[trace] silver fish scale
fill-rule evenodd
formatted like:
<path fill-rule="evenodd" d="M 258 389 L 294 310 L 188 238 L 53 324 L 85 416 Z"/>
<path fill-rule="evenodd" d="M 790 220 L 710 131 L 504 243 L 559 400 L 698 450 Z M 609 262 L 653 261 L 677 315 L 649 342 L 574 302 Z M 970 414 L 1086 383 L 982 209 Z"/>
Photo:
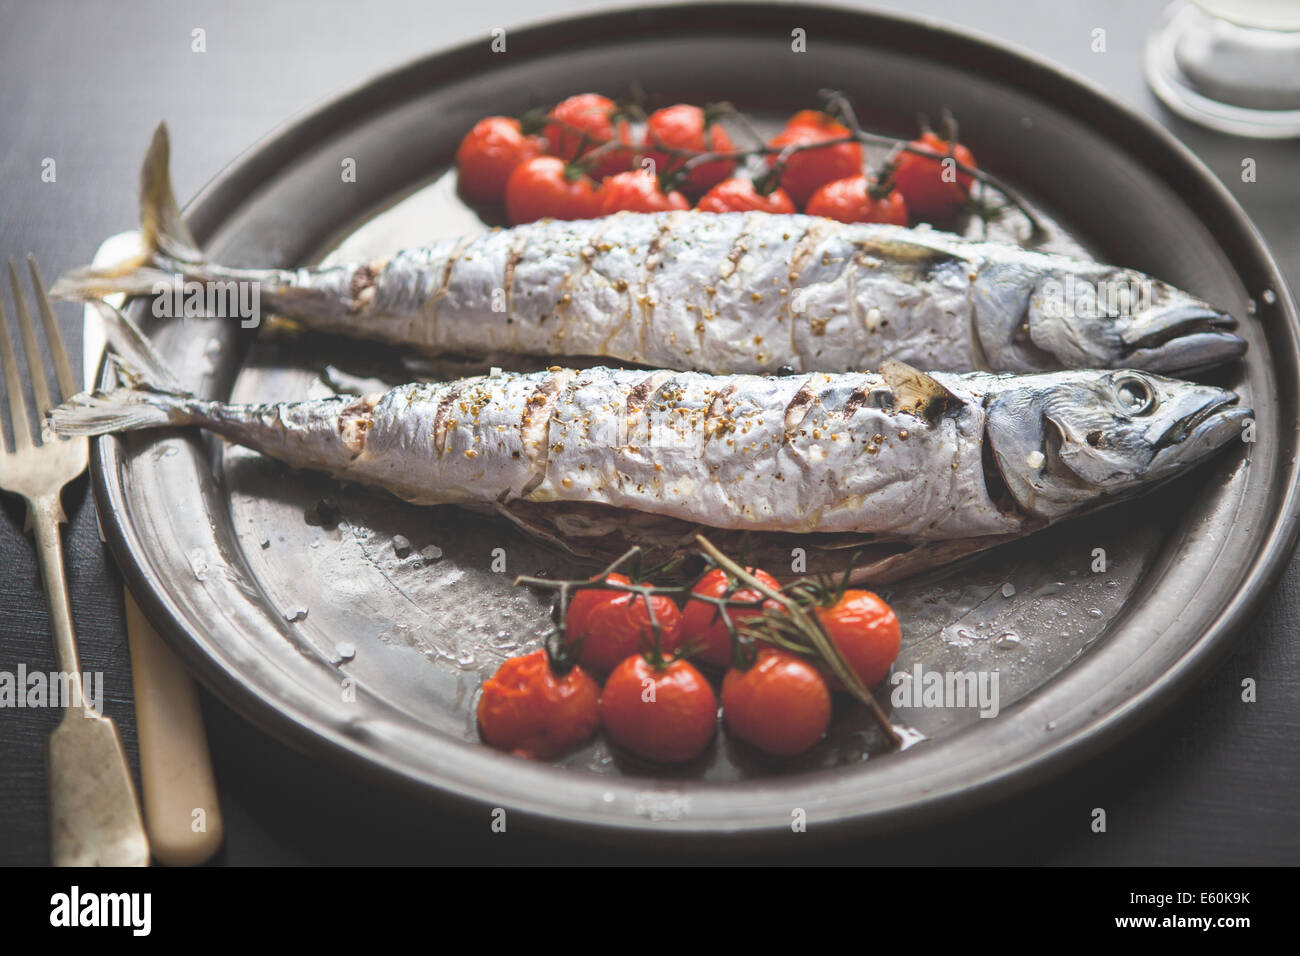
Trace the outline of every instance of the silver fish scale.
<path fill-rule="evenodd" d="M 623 214 L 588 221 L 543 221 L 462 241 L 450 241 L 357 268 L 349 324 L 354 335 L 363 327 L 382 338 L 407 341 L 433 351 L 481 353 L 502 352 L 604 357 L 655 367 L 693 367 L 718 372 L 761 372 L 874 368 L 891 356 L 935 368 L 970 369 L 978 366 L 971 338 L 971 281 L 983 263 L 977 242 L 956 246 L 938 236 L 921 238 L 913 231 L 872 224 L 841 224 L 814 217 L 757 214 L 704 214 L 686 211 L 660 214 Z"/>
<path fill-rule="evenodd" d="M 877 368 L 891 358 L 931 371 L 1043 372 L 1065 368 L 1140 368 L 1159 373 L 1209 368 L 1246 352 L 1234 317 L 1191 295 L 1133 270 L 934 231 L 795 215 L 678 211 L 663 213 L 621 213 L 593 220 L 537 222 L 397 253 L 389 258 L 319 269 L 251 270 L 155 257 L 158 265 L 199 281 L 258 281 L 262 307 L 316 329 L 403 344 L 434 354 L 556 356 L 722 373 L 835 372 Z M 72 274 L 60 280 L 63 295 L 82 295 L 147 278 Z"/>
<path fill-rule="evenodd" d="M 929 269 L 930 259 L 919 260 L 927 268 L 883 260 L 873 249 L 873 236 L 881 231 L 849 231 L 831 227 L 811 251 L 808 263 L 800 272 L 794 293 L 801 320 L 795 321 L 791 353 L 802 363 L 793 367 L 824 368 L 841 361 L 849 368 L 876 368 L 886 359 L 923 363 L 932 368 L 975 368 L 971 346 L 969 289 L 977 264 L 946 259 L 938 269 Z"/>
<path fill-rule="evenodd" d="M 438 248 L 446 250 L 445 256 L 433 256 L 431 266 L 445 277 L 445 284 L 435 292 L 429 303 L 431 345 L 437 346 L 440 341 L 459 341 L 474 337 L 479 341 L 481 350 L 508 349 L 514 329 L 513 323 L 503 322 L 501 312 L 507 301 L 502 277 L 512 254 L 513 237 L 505 231 L 493 231 L 466 245 L 444 243 Z"/>
<path fill-rule="evenodd" d="M 767 377 L 595 369 L 489 376 L 446 385 L 406 385 L 382 396 L 374 408 L 363 451 L 348 467 L 348 475 L 421 503 L 588 502 L 638 510 L 726 528 L 780 531 L 854 531 L 915 540 L 939 540 L 1018 531 L 1020 519 L 997 511 L 984 484 L 981 445 L 986 416 L 969 380 L 947 375 L 941 380 L 963 403 L 932 423 L 914 413 L 871 407 L 864 396 L 885 383 L 875 374 Z"/>
<path fill-rule="evenodd" d="M 566 275 L 563 293 L 558 289 L 554 301 L 559 304 L 565 291 L 569 294 L 561 310 L 566 331 L 559 354 L 607 356 L 643 354 L 649 338 L 645 325 L 647 298 L 646 263 L 663 228 L 656 217 L 616 217 L 579 224 L 587 228 L 572 229 L 575 223 L 547 223 L 546 239 L 525 234 L 522 239 L 530 246 L 537 244 L 543 250 L 555 242 L 549 238 L 552 232 L 570 232 L 586 239 L 580 259 L 584 263 L 575 277 Z M 453 347 L 473 351 L 473 343 L 458 343 Z M 517 284 L 521 278 L 517 268 L 513 279 Z"/>
<path fill-rule="evenodd" d="M 288 315 L 307 320 L 308 325 L 323 330 L 434 349 L 439 336 L 430 304 L 446 278 L 447 267 L 465 241 L 453 241 L 426 247 L 403 250 L 387 260 L 361 267 L 340 266 L 320 271 L 299 270 L 296 279 L 283 288 L 263 283 L 268 301 Z M 383 278 L 357 292 L 359 268 L 377 271 Z M 320 293 L 308 306 L 296 298 L 303 289 Z"/>

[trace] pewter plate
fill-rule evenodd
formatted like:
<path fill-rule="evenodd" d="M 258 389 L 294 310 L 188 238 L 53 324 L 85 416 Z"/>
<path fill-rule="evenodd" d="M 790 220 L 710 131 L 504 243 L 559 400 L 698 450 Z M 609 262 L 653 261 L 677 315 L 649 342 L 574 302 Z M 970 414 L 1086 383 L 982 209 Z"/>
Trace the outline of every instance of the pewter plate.
<path fill-rule="evenodd" d="M 1297 316 L 1282 279 L 1245 216 L 1207 171 L 1165 132 L 1054 68 L 984 41 L 915 21 L 829 8 L 727 5 L 630 11 L 569 20 L 511 33 L 507 56 L 482 43 L 435 55 L 380 78 L 282 132 L 237 161 L 188 206 L 189 224 L 214 259 L 233 265 L 294 265 L 347 255 L 373 255 L 484 227 L 456 197 L 449 168 L 459 136 L 484 114 L 515 113 L 589 88 L 619 95 L 637 84 L 657 102 L 731 100 L 764 123 L 811 103 L 825 86 L 847 91 L 868 128 L 907 134 L 917 113 L 951 107 L 980 162 L 1022 189 L 1052 226 L 1052 242 L 1161 276 L 1245 317 L 1248 360 L 1214 377 L 1257 409 L 1257 441 L 1152 496 L 887 590 L 905 628 L 897 671 L 997 672 L 998 715 L 981 717 L 977 707 L 894 706 L 893 719 L 913 730 L 907 750 L 891 754 L 860 707 L 839 703 L 829 739 L 800 760 L 773 765 L 722 733 L 698 762 L 668 771 L 640 764 L 597 742 L 553 766 L 518 760 L 478 744 L 472 715 L 478 686 L 505 657 L 535 646 L 550 625 L 548 601 L 510 584 L 518 572 L 576 576 L 592 569 L 495 519 L 450 508 L 418 508 L 282 466 L 196 434 L 169 433 L 102 439 L 94 447 L 95 486 L 106 533 L 141 603 L 195 672 L 219 696 L 273 733 L 367 773 L 388 775 L 426 789 L 432 798 L 506 807 L 528 819 L 635 838 L 788 832 L 793 808 L 802 808 L 812 829 L 873 828 L 991 797 L 1097 750 L 1210 665 L 1289 555 L 1296 521 Z M 205 396 L 264 402 L 326 394 L 334 386 L 464 372 L 463 364 L 405 362 L 389 350 L 311 336 L 249 336 L 231 322 L 159 321 L 136 310 L 181 379 Z M 789 32 L 798 25 L 817 41 L 805 55 L 791 53 Z M 355 183 L 339 176 L 346 159 L 355 162 Z"/>

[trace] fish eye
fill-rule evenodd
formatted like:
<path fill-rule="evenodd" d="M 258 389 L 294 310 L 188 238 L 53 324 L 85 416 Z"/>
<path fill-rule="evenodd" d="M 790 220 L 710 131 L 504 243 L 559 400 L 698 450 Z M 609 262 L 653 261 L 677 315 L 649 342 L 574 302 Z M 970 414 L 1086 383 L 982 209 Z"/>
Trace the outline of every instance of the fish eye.
<path fill-rule="evenodd" d="M 1135 376 L 1126 376 L 1115 383 L 1115 397 L 1118 404 L 1123 411 L 1130 415 L 1140 415 L 1145 414 L 1153 410 L 1156 404 L 1156 397 L 1152 388 L 1143 380 Z"/>

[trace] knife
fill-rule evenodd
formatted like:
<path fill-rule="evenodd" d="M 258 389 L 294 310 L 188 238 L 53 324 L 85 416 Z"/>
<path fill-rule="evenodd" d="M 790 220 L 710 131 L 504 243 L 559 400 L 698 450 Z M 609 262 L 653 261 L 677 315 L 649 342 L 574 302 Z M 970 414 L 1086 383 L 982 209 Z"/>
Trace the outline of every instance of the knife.
<path fill-rule="evenodd" d="M 195 684 L 140 609 L 127 587 L 123 586 L 126 621 L 132 667 L 145 824 L 154 857 L 165 865 L 184 866 L 201 864 L 215 855 L 223 840 L 223 822 L 217 798 L 215 780 Z M 87 391 L 93 388 L 106 344 L 102 322 L 96 310 L 88 304 L 83 313 L 83 369 Z M 140 236 L 135 231 L 112 236 L 99 247 L 92 264 L 101 266 L 123 261 L 140 253 Z M 106 300 L 119 307 L 124 297 L 115 294 Z M 100 523 L 100 540 L 105 540 Z"/>

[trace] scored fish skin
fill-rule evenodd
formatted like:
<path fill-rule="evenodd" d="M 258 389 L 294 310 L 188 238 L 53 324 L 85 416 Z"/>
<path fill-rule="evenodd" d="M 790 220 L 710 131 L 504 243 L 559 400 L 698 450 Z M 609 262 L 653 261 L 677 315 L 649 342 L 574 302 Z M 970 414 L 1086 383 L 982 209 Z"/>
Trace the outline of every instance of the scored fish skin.
<path fill-rule="evenodd" d="M 199 425 L 287 462 L 380 488 L 416 503 L 504 507 L 512 503 L 601 505 L 725 529 L 782 532 L 853 532 L 907 544 L 1011 538 L 1177 475 L 1238 435 L 1249 412 L 1231 392 L 1139 372 L 1082 370 L 1021 376 L 927 374 L 891 362 L 879 373 L 714 376 L 697 372 L 591 369 L 489 375 L 447 383 L 405 385 L 382 394 L 245 407 L 138 388 L 80 396 L 51 413 L 56 431 L 93 434 L 175 425 Z"/>
<path fill-rule="evenodd" d="M 881 376 L 870 374 L 719 378 L 701 374 L 596 369 L 486 377 L 440 386 L 407 386 L 385 394 L 375 405 L 364 449 L 346 469 L 352 479 L 397 489 L 400 496 L 423 503 L 480 501 L 593 502 L 723 527 L 788 531 L 870 531 L 893 538 L 923 540 L 1010 532 L 1021 529 L 1021 519 L 999 513 L 984 487 L 980 445 L 985 413 L 972 394 L 958 412 L 930 425 L 910 415 L 863 405 L 870 389 L 887 387 Z M 871 513 L 869 530 L 862 527 L 864 509 Z M 402 459 L 400 476 L 391 466 Z"/>
<path fill-rule="evenodd" d="M 543 221 L 403 251 L 380 260 L 298 270 L 229 268 L 204 261 L 178 214 L 167 173 L 168 140 L 161 126 L 146 157 L 142 178 L 142 230 L 147 251 L 139 261 L 108 269 L 79 269 L 60 278 L 52 291 L 58 297 L 95 299 L 113 292 L 148 294 L 175 282 L 257 282 L 263 307 L 313 329 L 400 344 L 430 353 L 512 353 L 604 359 L 647 366 L 715 372 L 842 371 L 876 368 L 890 358 L 931 370 L 1029 373 L 1064 368 L 1139 368 L 1168 373 L 1196 371 L 1239 357 L 1247 350 L 1231 315 L 1187 293 L 1132 270 L 934 231 L 875 224 L 845 224 L 817 217 L 760 213 L 622 213 L 596 220 Z"/>
<path fill-rule="evenodd" d="M 875 368 L 890 358 L 933 370 L 1031 372 L 1070 367 L 1123 367 L 1135 355 L 1160 368 L 1166 355 L 1199 366 L 1242 354 L 1245 343 L 1225 330 L 1236 322 L 1199 300 L 1133 271 L 925 230 L 875 224 L 846 224 L 798 214 L 674 212 L 621 213 L 595 220 L 548 220 L 399 253 L 393 257 L 321 270 L 267 271 L 259 274 L 261 301 L 271 310 L 323 331 L 404 344 L 428 353 L 507 353 L 612 359 L 641 365 L 717 372 L 840 371 Z M 1072 283 L 1148 288 L 1155 304 L 1138 317 L 1064 316 L 1045 288 L 1073 289 Z M 1143 351 L 1141 328 L 1176 310 L 1195 347 L 1178 350 L 1179 336 Z M 234 277 L 218 266 L 199 265 L 190 273 L 219 281 Z"/>

